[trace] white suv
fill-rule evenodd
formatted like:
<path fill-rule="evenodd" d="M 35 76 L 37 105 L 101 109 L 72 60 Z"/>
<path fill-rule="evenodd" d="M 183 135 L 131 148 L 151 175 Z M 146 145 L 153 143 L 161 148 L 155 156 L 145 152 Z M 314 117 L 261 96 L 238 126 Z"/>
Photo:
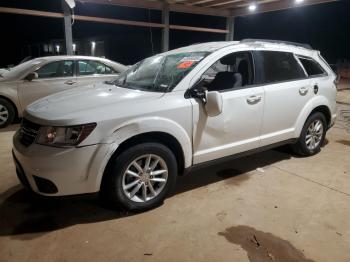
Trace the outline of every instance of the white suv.
<path fill-rule="evenodd" d="M 214 42 L 189 46 L 148 58 L 134 65 L 118 77 L 114 82 L 67 91 L 44 98 L 30 105 L 26 110 L 21 128 L 15 135 L 13 152 L 18 176 L 23 184 L 41 195 L 69 195 L 101 191 L 110 200 L 132 210 L 145 210 L 159 205 L 174 185 L 178 174 L 182 174 L 192 168 L 209 162 L 263 150 L 283 144 L 291 144 L 299 154 L 309 156 L 319 152 L 327 131 L 334 123 L 336 116 L 336 98 L 335 75 L 319 53 L 306 46 L 277 42 L 248 40 L 239 42 Z"/>

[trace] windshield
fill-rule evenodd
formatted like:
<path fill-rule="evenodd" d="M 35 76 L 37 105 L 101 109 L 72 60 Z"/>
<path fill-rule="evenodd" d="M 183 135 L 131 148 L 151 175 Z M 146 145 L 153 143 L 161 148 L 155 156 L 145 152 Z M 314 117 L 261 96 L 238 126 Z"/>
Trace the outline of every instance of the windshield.
<path fill-rule="evenodd" d="M 148 58 L 136 64 L 123 73 L 114 81 L 112 83 L 119 86 L 129 88 L 157 92 L 170 92 L 202 59 L 210 53 L 207 52 L 186 52 L 188 53 L 183 53 L 164 55 L 159 55 Z"/>
<path fill-rule="evenodd" d="M 13 75 L 20 76 L 26 72 L 31 68 L 43 62 L 45 60 L 41 59 L 34 59 L 20 64 L 12 68 L 8 69 L 8 71 L 2 73 L 4 74 L 1 75 L 6 76 L 7 74 L 9 75 Z"/>

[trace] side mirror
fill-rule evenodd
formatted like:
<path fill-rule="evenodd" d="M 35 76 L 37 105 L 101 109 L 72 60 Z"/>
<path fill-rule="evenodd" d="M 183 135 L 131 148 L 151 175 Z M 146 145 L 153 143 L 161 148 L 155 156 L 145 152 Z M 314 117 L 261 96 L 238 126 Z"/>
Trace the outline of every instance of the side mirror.
<path fill-rule="evenodd" d="M 25 78 L 25 80 L 30 81 L 31 81 L 38 78 L 38 74 L 36 72 L 32 72 L 28 74 Z"/>
<path fill-rule="evenodd" d="M 222 113 L 223 106 L 223 102 L 222 95 L 218 92 L 216 91 L 206 92 L 206 98 L 205 109 L 208 115 L 208 116 L 213 117 L 218 115 Z"/>

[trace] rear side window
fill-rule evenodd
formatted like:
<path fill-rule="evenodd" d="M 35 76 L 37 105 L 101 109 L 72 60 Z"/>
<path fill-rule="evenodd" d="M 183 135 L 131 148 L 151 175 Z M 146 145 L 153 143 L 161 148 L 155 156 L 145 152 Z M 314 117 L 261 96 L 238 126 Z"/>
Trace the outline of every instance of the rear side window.
<path fill-rule="evenodd" d="M 82 60 L 78 61 L 78 71 L 80 76 L 88 75 L 103 74 L 115 74 L 116 72 L 115 70 L 110 67 L 109 67 L 104 64 L 97 61 L 87 60 Z"/>
<path fill-rule="evenodd" d="M 314 60 L 310 58 L 307 58 L 299 57 L 299 59 L 303 66 L 309 77 L 317 76 L 325 74 L 325 72 L 321 66 Z"/>
<path fill-rule="evenodd" d="M 260 84 L 265 84 L 296 80 L 305 78 L 306 77 L 304 72 L 300 65 L 292 53 L 283 52 L 267 51 L 259 51 L 255 53 L 257 65 L 257 72 L 258 76 L 257 83 Z"/>

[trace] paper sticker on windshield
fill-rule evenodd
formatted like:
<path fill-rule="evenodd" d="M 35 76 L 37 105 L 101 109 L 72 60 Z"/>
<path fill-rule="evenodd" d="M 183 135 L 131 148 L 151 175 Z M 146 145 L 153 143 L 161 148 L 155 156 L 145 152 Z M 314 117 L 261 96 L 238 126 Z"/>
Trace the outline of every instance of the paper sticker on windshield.
<path fill-rule="evenodd" d="M 183 61 L 185 62 L 181 62 L 177 67 L 179 69 L 184 69 L 189 68 L 196 62 L 194 61 Z"/>

